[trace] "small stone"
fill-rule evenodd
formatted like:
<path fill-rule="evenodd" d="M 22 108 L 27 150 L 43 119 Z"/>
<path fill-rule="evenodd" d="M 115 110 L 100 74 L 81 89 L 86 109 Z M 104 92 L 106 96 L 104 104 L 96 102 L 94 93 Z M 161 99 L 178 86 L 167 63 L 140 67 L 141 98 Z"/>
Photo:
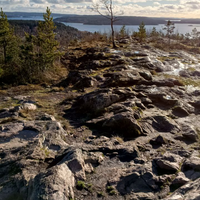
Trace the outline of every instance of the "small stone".
<path fill-rule="evenodd" d="M 24 103 L 22 107 L 22 109 L 27 110 L 32 110 L 33 111 L 37 109 L 37 106 L 35 104 L 29 103 Z"/>

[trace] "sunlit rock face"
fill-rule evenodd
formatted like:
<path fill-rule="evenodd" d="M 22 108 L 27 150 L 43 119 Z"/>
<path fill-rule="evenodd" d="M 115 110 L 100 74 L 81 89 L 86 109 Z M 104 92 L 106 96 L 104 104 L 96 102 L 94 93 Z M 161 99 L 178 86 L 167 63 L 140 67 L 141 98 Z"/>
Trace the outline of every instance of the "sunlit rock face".
<path fill-rule="evenodd" d="M 191 55 L 182 51 L 171 53 L 146 45 L 141 45 L 127 39 L 118 44 L 128 45 L 117 50 L 107 47 L 72 49 L 67 59 L 64 55 L 62 62 L 69 63 L 69 72 L 64 79 L 50 86 L 41 86 L 33 91 L 28 89 L 15 92 L 17 88 L 0 91 L 0 160 L 0 200 L 11 199 L 36 200 L 46 199 L 59 200 L 86 199 L 90 200 L 101 199 L 117 200 L 128 199 L 200 199 L 200 155 L 199 151 L 200 117 L 200 103 L 199 72 L 198 55 Z M 30 86 L 18 86 L 22 88 Z"/>

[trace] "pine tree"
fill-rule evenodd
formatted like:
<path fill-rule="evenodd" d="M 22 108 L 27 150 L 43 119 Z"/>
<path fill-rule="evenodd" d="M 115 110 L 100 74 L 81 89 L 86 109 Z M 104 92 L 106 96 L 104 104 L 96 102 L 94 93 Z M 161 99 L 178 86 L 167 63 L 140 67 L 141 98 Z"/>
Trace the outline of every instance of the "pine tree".
<path fill-rule="evenodd" d="M 123 25 L 120 30 L 119 33 L 120 37 L 123 38 L 126 36 L 126 27 L 127 26 Z"/>
<path fill-rule="evenodd" d="M 21 74 L 22 82 L 32 82 L 32 81 L 38 72 L 36 61 L 36 55 L 34 51 L 33 36 L 27 33 L 25 33 L 25 41 L 21 47 L 21 53 L 20 57 L 22 61 L 22 65 Z"/>
<path fill-rule="evenodd" d="M 1 70 L 0 75 L 8 76 L 12 76 L 17 74 L 19 69 L 18 70 L 19 66 L 19 43 L 20 43 L 19 38 L 17 38 L 14 34 L 13 28 L 12 30 L 10 27 L 7 18 L 6 14 L 3 11 L 1 7 L 0 18 L 0 58 Z"/>
<path fill-rule="evenodd" d="M 11 32 L 9 26 L 9 25 L 6 14 L 3 11 L 1 7 L 0 18 L 0 42 L 1 54 L 2 54 L 1 59 L 5 65 L 7 61 L 7 52 L 8 46 L 10 42 Z"/>
<path fill-rule="evenodd" d="M 146 39 L 146 31 L 145 24 L 142 22 L 139 27 L 138 29 L 138 33 L 139 41 L 142 42 Z"/>
<path fill-rule="evenodd" d="M 53 67 L 53 64 L 56 58 L 60 56 L 61 54 L 58 50 L 58 43 L 55 39 L 55 35 L 54 31 L 56 28 L 53 21 L 53 17 L 51 17 L 51 12 L 49 8 L 47 6 L 46 12 L 47 13 L 43 14 L 44 21 L 39 22 L 38 28 L 37 31 L 37 35 L 38 36 L 34 37 L 34 43 L 37 47 L 36 51 L 37 55 L 37 60 L 40 72 L 41 71 L 45 71 L 45 70 L 50 68 Z"/>
<path fill-rule="evenodd" d="M 165 27 L 162 29 L 164 30 L 168 33 L 166 35 L 168 39 L 168 44 L 170 45 L 171 36 L 173 33 L 175 28 L 174 23 L 172 23 L 169 19 L 166 25 L 165 23 Z"/>
<path fill-rule="evenodd" d="M 193 42 L 194 47 L 195 46 L 198 45 L 199 42 L 200 32 L 197 32 L 199 31 L 195 28 L 194 28 L 191 33 L 192 38 Z"/>
<path fill-rule="evenodd" d="M 152 36 L 153 41 L 154 41 L 158 38 L 159 34 L 156 29 L 154 26 L 150 34 L 151 38 Z"/>

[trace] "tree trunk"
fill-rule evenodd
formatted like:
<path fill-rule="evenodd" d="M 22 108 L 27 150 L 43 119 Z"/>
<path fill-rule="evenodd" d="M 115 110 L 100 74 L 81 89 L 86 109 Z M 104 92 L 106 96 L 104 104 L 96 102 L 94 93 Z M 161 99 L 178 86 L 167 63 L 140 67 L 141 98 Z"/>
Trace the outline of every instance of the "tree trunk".
<path fill-rule="evenodd" d="M 6 49 L 6 45 L 4 43 L 3 48 L 4 60 L 4 64 L 6 64 L 6 56 L 7 58 Z"/>
<path fill-rule="evenodd" d="M 112 36 L 112 40 L 113 48 L 116 48 L 117 47 L 115 43 L 115 34 L 113 25 L 114 23 L 112 18 L 111 20 L 111 24 Z"/>
<path fill-rule="evenodd" d="M 170 34 L 168 37 L 168 44 L 170 47 Z"/>

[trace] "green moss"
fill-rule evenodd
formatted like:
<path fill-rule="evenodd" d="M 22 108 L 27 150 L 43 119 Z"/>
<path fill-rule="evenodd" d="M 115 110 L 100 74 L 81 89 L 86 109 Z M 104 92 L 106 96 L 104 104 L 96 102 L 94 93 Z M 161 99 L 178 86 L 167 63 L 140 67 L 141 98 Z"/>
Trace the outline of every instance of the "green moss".
<path fill-rule="evenodd" d="M 106 190 L 109 195 L 114 195 L 118 193 L 116 192 L 114 187 L 112 186 L 107 186 Z"/>
<path fill-rule="evenodd" d="M 197 69 L 193 67 L 189 67 L 187 70 L 191 72 L 193 72 Z"/>
<path fill-rule="evenodd" d="M 198 79 L 184 78 L 183 78 L 179 76 L 167 74 L 162 75 L 166 78 L 173 78 L 179 81 L 182 85 L 187 86 L 187 85 L 191 85 L 195 87 L 200 87 L 200 80 Z"/>
<path fill-rule="evenodd" d="M 85 182 L 81 181 L 77 181 L 76 189 L 77 188 L 79 190 L 85 189 L 86 187 Z"/>
<path fill-rule="evenodd" d="M 183 79 L 181 80 L 184 86 L 185 85 L 191 85 L 195 87 L 200 87 L 200 80 L 198 79 L 194 80 L 196 79 L 186 78 L 188 79 Z"/>
<path fill-rule="evenodd" d="M 115 189 L 114 188 L 113 186 L 112 186 L 107 186 L 106 191 L 109 192 Z"/>
<path fill-rule="evenodd" d="M 106 195 L 102 192 L 97 192 L 97 197 L 104 197 Z"/>
<path fill-rule="evenodd" d="M 48 157 L 50 153 L 51 152 L 47 149 L 49 148 L 44 147 L 40 149 L 42 150 L 40 151 L 44 151 L 46 157 Z"/>
<path fill-rule="evenodd" d="M 113 196 L 111 195 L 116 195 L 117 194 L 115 190 L 113 190 L 109 192 L 109 195 Z"/>

